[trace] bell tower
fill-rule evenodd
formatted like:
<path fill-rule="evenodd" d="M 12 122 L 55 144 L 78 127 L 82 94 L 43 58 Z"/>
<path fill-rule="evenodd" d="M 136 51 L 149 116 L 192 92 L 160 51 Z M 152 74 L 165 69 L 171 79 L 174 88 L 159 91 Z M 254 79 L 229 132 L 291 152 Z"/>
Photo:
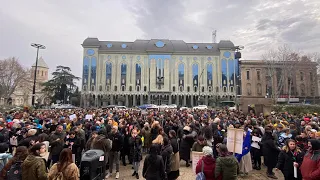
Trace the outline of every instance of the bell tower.
<path fill-rule="evenodd" d="M 48 80 L 48 72 L 49 68 L 45 61 L 44 61 L 42 57 L 41 56 L 38 60 L 37 70 L 36 74 L 37 72 L 37 82 L 44 82 Z M 32 66 L 31 80 L 32 78 L 33 80 L 35 71 L 36 64 L 35 62 Z"/>

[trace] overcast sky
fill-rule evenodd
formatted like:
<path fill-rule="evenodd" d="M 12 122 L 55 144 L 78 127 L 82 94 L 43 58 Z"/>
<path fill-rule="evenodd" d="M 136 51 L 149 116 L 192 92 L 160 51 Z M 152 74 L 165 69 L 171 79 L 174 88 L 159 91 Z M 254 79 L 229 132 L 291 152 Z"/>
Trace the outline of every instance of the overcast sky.
<path fill-rule="evenodd" d="M 42 43 L 48 48 L 40 52 L 52 71 L 59 65 L 70 66 L 76 75 L 81 76 L 82 66 L 82 49 L 81 44 L 86 37 L 97 37 L 101 40 L 126 41 L 133 41 L 137 39 L 165 38 L 170 39 L 180 39 L 186 42 L 211 42 L 211 30 L 217 30 L 217 40 L 229 39 L 236 45 L 244 45 L 243 55 L 244 59 L 261 59 L 261 55 L 268 49 L 287 44 L 298 50 L 308 52 L 320 51 L 320 0 L 184 0 L 51 0 L 0 0 L 0 59 L 13 56 L 18 57 L 22 64 L 30 67 L 35 60 L 36 50 L 29 45 L 33 43 Z"/>

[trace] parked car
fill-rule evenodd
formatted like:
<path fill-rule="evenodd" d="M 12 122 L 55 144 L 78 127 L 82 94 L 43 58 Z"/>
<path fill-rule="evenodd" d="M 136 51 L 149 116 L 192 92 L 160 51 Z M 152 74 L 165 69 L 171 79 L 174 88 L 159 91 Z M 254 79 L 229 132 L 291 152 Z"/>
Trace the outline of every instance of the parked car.
<path fill-rule="evenodd" d="M 172 104 L 167 106 L 169 107 L 167 108 L 172 109 L 177 109 L 177 105 L 176 104 Z"/>
<path fill-rule="evenodd" d="M 204 110 L 209 108 L 205 105 L 199 105 L 194 107 L 193 106 L 193 110 Z"/>

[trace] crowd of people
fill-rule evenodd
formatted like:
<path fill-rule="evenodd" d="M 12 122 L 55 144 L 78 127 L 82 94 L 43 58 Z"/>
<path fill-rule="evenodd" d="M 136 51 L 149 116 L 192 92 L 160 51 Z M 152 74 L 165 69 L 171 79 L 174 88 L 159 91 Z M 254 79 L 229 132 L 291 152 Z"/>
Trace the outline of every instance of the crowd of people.
<path fill-rule="evenodd" d="M 81 178 L 80 168 L 83 153 L 92 149 L 102 150 L 104 154 L 104 162 L 107 170 L 105 178 L 120 178 L 120 163 L 124 166 L 132 165 L 132 178 L 138 179 L 142 177 L 148 180 L 176 180 L 180 174 L 179 170 L 181 161 L 185 162 L 186 167 L 190 167 L 192 159 L 190 154 L 194 151 L 203 153 L 202 158 L 197 162 L 196 171 L 197 178 L 209 180 L 230 180 L 237 179 L 238 175 L 245 176 L 254 169 L 261 172 L 263 163 L 266 167 L 266 177 L 277 179 L 273 170 L 282 172 L 286 180 L 320 180 L 320 118 L 317 113 L 300 115 L 285 113 L 273 113 L 267 116 L 251 112 L 247 114 L 237 110 L 231 111 L 226 109 L 194 110 L 189 109 L 181 110 L 170 109 L 162 110 L 147 110 L 83 109 L 55 110 L 13 111 L 0 114 L 0 179 L 45 180 L 54 180 L 58 179 L 77 180 Z M 243 146 L 241 154 L 235 154 L 228 151 L 227 144 L 227 134 L 229 128 L 243 129 Z M 138 172 L 141 164 L 143 172 Z M 48 158 L 42 157 L 49 152 Z"/>

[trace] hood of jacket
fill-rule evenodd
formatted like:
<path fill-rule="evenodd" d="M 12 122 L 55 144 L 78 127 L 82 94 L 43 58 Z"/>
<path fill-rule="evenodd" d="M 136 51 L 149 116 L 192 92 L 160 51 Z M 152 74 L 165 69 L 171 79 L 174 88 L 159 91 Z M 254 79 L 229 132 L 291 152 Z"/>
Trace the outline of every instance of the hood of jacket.
<path fill-rule="evenodd" d="M 38 163 L 39 161 L 40 159 L 41 161 L 41 157 L 37 157 L 33 155 L 28 155 L 26 159 L 25 159 L 23 163 L 24 165 L 25 166 L 30 167 Z"/>
<path fill-rule="evenodd" d="M 233 167 L 237 165 L 238 163 L 238 162 L 234 156 L 232 155 L 228 155 L 230 156 L 226 156 L 221 158 L 221 162 L 224 166 L 229 167 Z"/>
<path fill-rule="evenodd" d="M 202 159 L 205 164 L 209 166 L 209 165 L 212 166 L 210 165 L 215 164 L 215 159 L 211 156 L 203 156 L 203 158 Z"/>

